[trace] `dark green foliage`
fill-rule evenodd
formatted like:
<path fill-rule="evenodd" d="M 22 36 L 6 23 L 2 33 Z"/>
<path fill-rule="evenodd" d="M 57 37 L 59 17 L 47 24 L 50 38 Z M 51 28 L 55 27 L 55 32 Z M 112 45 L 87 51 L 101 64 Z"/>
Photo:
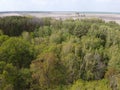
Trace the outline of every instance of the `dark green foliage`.
<path fill-rule="evenodd" d="M 26 90 L 30 88 L 31 78 L 31 74 L 29 70 L 30 69 L 26 69 L 16 70 L 18 69 L 11 64 L 5 64 L 5 62 L 0 62 L 0 65 L 2 65 L 0 68 L 0 69 L 2 72 L 0 74 L 2 78 L 0 84 L 0 89 L 5 90 L 9 90 L 7 89 L 13 90 L 17 90 L 15 89 L 20 90 Z"/>
<path fill-rule="evenodd" d="M 2 90 L 10 88 L 10 90 L 14 90 L 13 89 L 15 86 L 14 85 L 16 82 L 17 71 L 16 67 L 15 67 L 11 64 L 4 64 L 4 68 L 2 68 L 2 73 L 0 74 L 2 78 L 1 81 L 0 89 L 2 89 Z"/>
<path fill-rule="evenodd" d="M 29 66 L 31 62 L 34 58 L 33 48 L 31 46 L 28 42 L 20 38 L 13 37 L 9 39 L 2 44 L 0 48 L 0 61 L 5 61 L 7 63 L 11 63 L 15 66 L 19 68 L 28 67 L 29 67 Z"/>
<path fill-rule="evenodd" d="M 106 22 L 100 19 L 90 19 L 74 20 L 70 19 L 66 20 L 57 20 L 49 18 L 38 19 L 30 17 L 18 17 L 8 17 L 0 18 L 0 33 L 0 90 L 102 90 L 100 89 L 107 90 L 120 90 L 120 25 L 114 22 Z"/>
<path fill-rule="evenodd" d="M 75 33 L 73 34 L 79 37 L 83 37 L 81 36 L 86 35 L 90 27 L 90 26 L 85 23 L 84 23 L 81 22 L 77 24 L 75 28 L 73 33 Z"/>
<path fill-rule="evenodd" d="M 20 90 L 27 90 L 31 87 L 30 86 L 32 80 L 31 73 L 29 69 L 22 69 L 17 73 L 14 85 L 14 90 L 17 90 L 15 89 Z M 22 83 L 21 84 L 21 82 L 22 82 Z"/>
<path fill-rule="evenodd" d="M 1 75 L 5 67 L 6 63 L 3 61 L 1 61 L 0 64 L 0 73 Z"/>
<path fill-rule="evenodd" d="M 10 17 L 0 18 L 0 29 L 2 29 L 3 33 L 10 36 L 19 36 L 24 30 L 30 32 L 34 31 L 35 29 L 43 25 L 43 20 L 40 20 L 36 18 L 22 17 L 12 16 Z"/>

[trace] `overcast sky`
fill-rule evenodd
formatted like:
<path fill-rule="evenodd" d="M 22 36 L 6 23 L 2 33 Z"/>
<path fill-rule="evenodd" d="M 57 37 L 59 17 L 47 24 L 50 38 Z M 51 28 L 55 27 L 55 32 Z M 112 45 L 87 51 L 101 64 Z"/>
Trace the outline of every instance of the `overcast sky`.
<path fill-rule="evenodd" d="M 91 11 L 106 12 L 120 12 L 120 0 L 0 0 L 0 11 Z"/>

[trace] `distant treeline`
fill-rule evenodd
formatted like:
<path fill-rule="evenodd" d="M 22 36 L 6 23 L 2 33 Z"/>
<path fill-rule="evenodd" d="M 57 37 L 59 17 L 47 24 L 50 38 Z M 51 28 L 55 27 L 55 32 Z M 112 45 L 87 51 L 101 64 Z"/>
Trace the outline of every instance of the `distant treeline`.
<path fill-rule="evenodd" d="M 9 17 L 1 17 L 0 20 L 0 28 L 3 32 L 5 34 L 11 36 L 18 36 L 24 31 L 32 32 L 33 31 L 37 28 L 44 25 L 45 23 L 44 24 L 44 19 L 41 19 L 29 17 L 15 16 L 11 16 Z"/>

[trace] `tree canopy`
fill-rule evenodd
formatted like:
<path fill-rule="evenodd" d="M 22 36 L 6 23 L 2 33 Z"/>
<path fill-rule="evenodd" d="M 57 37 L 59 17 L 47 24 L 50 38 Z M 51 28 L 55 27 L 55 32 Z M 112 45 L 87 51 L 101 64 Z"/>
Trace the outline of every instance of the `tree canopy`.
<path fill-rule="evenodd" d="M 50 18 L 41 18 L 41 19 L 30 17 L 19 17 L 16 16 L 12 17 L 4 17 L 0 18 L 0 90 L 102 90 L 100 89 L 107 90 L 120 90 L 120 25 L 112 21 L 110 22 L 106 22 L 100 19 L 92 18 L 94 19 L 85 19 L 75 20 L 71 19 L 65 20 L 58 20 Z"/>

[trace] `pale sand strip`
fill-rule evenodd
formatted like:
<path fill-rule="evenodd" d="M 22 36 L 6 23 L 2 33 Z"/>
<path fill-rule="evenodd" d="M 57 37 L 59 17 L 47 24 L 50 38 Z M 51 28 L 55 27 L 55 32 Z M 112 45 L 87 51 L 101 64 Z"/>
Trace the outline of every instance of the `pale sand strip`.
<path fill-rule="evenodd" d="M 49 17 L 57 19 L 64 19 L 62 20 L 72 18 L 73 19 L 77 19 L 92 18 L 98 18 L 102 19 L 106 21 L 115 21 L 120 24 L 120 14 L 96 14 L 82 13 L 77 13 L 73 12 L 75 13 L 60 12 L 54 12 L 50 13 L 4 13 L 0 14 L 0 17 L 13 16 L 30 16 L 40 18 Z"/>

